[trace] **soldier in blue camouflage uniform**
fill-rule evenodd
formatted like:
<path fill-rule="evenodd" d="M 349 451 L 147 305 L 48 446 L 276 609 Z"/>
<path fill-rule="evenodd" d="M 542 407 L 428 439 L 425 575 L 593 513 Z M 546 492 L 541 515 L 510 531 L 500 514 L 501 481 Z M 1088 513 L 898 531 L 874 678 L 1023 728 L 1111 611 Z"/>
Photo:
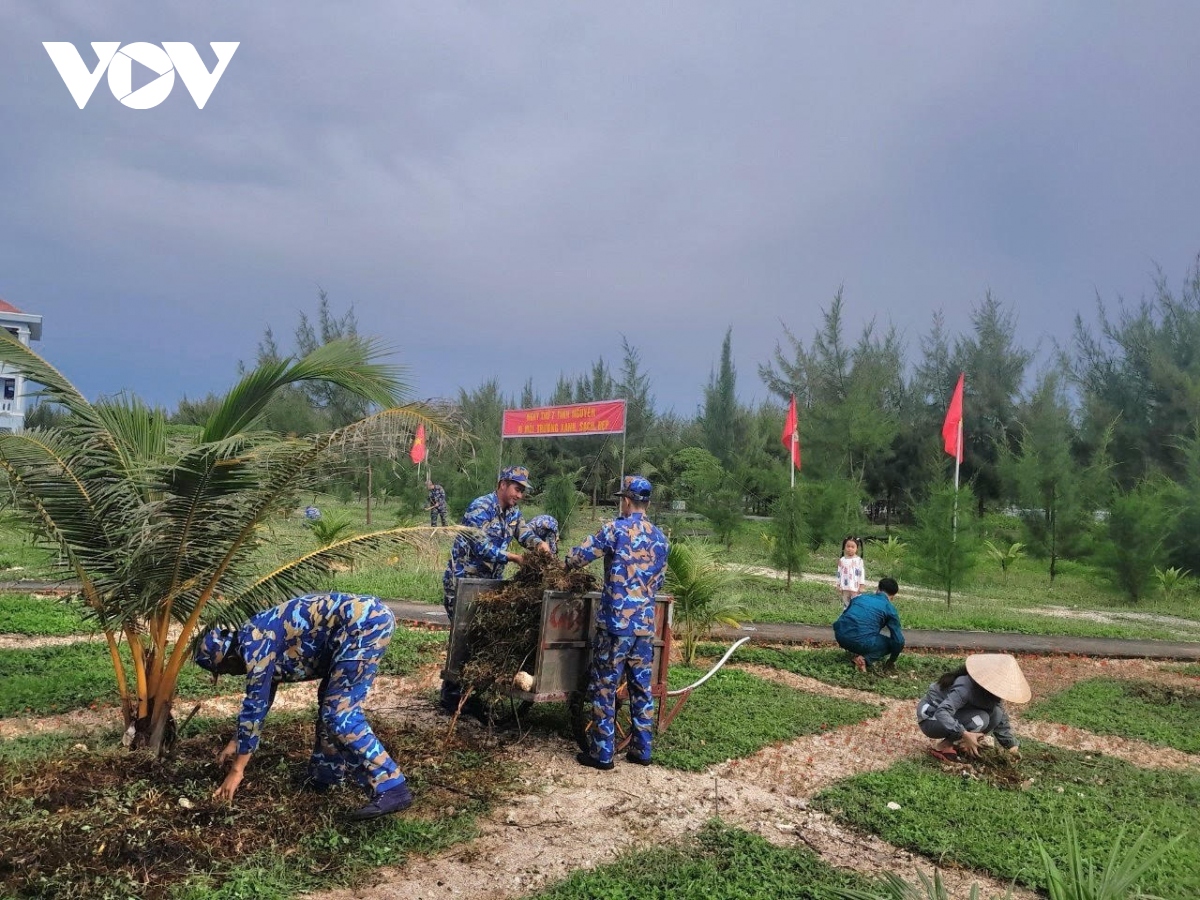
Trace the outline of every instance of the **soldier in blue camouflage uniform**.
<path fill-rule="evenodd" d="M 232 799 L 242 780 L 247 763 L 258 746 L 263 723 L 280 683 L 320 679 L 315 744 L 309 763 L 307 786 L 323 792 L 350 774 L 373 793 L 371 803 L 350 814 L 354 819 L 366 819 L 406 809 L 413 800 L 404 775 L 373 733 L 361 709 L 394 630 L 394 615 L 382 601 L 373 596 L 327 593 L 297 597 L 255 615 L 238 630 L 216 627 L 204 635 L 193 654 L 197 664 L 214 674 L 245 674 L 246 694 L 238 721 L 237 736 L 220 752 L 218 763 L 232 762 L 228 774 L 213 796 L 219 799 Z"/>
<path fill-rule="evenodd" d="M 557 520 L 552 516 L 543 514 L 535 517 L 528 521 L 526 531 L 522 533 L 522 543 L 525 543 L 527 537 L 531 535 L 536 539 L 544 542 L 552 554 L 557 554 L 558 548 L 559 525 Z"/>
<path fill-rule="evenodd" d="M 628 476 L 617 496 L 621 498 L 621 517 L 609 523 L 566 555 L 566 568 L 581 567 L 604 555 L 605 577 L 593 642 L 589 689 L 592 705 L 591 753 L 579 752 L 576 760 L 583 765 L 607 771 L 613 768 L 616 693 L 622 676 L 626 677 L 634 733 L 626 759 L 642 765 L 650 765 L 653 721 L 652 674 L 655 627 L 655 595 L 665 575 L 668 550 L 667 538 L 644 515 L 653 487 L 643 476 Z"/>
<path fill-rule="evenodd" d="M 502 469 L 495 492 L 479 497 L 469 505 L 460 524 L 475 529 L 477 533 L 457 535 L 452 545 L 450 557 L 443 577 L 444 605 L 448 617 L 453 623 L 458 579 L 468 577 L 490 579 L 501 578 L 506 564 L 512 562 L 520 565 L 524 560 L 522 555 L 508 551 L 508 546 L 515 541 L 527 549 L 538 548 L 549 551 L 548 545 L 530 531 L 523 518 L 517 503 L 531 487 L 528 469 L 523 466 L 512 466 Z M 452 714 L 458 711 L 461 697 L 461 685 L 444 679 L 441 694 L 440 707 L 443 712 Z M 472 703 L 467 712 L 479 716 L 484 714 L 482 707 Z"/>
<path fill-rule="evenodd" d="M 445 490 L 440 484 L 436 484 L 427 479 L 426 485 L 428 493 L 426 509 L 430 512 L 430 527 L 437 527 L 439 518 L 442 526 L 447 525 L 447 499 Z"/>

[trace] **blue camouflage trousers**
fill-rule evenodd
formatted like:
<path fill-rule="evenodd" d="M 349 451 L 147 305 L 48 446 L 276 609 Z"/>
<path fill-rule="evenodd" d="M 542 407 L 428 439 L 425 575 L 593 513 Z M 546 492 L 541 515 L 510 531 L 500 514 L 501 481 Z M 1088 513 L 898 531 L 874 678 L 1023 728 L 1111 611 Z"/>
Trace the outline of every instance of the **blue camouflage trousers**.
<path fill-rule="evenodd" d="M 318 686 L 318 711 L 315 742 L 309 765 L 309 777 L 324 784 L 337 784 L 349 773 L 363 786 L 379 794 L 405 783 L 405 777 L 373 732 L 363 713 L 362 706 L 378 671 L 380 661 L 389 644 L 394 627 L 394 618 L 390 610 L 381 603 L 365 621 L 346 628 L 344 639 L 335 651 L 329 672 Z"/>
<path fill-rule="evenodd" d="M 617 692 L 622 676 L 626 678 L 633 729 L 630 751 L 642 759 L 650 759 L 653 722 L 652 672 L 653 660 L 653 636 L 614 635 L 598 628 L 592 641 L 592 660 L 589 678 L 589 694 L 592 700 L 592 728 L 590 732 L 591 756 L 603 763 L 611 762 L 614 754 Z"/>

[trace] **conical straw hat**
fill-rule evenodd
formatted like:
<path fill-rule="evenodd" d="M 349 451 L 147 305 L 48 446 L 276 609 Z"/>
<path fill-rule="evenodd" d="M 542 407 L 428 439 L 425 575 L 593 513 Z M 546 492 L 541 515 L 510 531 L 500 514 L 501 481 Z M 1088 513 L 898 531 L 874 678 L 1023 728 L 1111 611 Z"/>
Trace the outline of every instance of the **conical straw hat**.
<path fill-rule="evenodd" d="M 973 654 L 966 657 L 965 665 L 969 676 L 988 692 L 1004 700 L 1016 703 L 1027 703 L 1031 698 L 1031 689 L 1015 658 L 1008 654 Z"/>

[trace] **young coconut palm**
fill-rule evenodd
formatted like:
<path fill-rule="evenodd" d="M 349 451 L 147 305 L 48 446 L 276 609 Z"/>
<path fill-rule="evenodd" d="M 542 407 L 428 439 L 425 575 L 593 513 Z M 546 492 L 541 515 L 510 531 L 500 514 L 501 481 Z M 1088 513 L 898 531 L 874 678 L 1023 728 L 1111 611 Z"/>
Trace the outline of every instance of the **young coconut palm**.
<path fill-rule="evenodd" d="M 162 753 L 173 742 L 172 700 L 194 636 L 217 623 L 235 625 L 266 607 L 316 588 L 334 561 L 347 561 L 356 551 L 420 538 L 420 529 L 391 528 L 342 539 L 284 563 L 272 565 L 260 548 L 262 527 L 271 515 L 290 509 L 298 492 L 312 490 L 321 465 L 349 445 L 407 446 L 407 437 L 419 422 L 433 435 L 445 434 L 445 419 L 421 404 L 395 405 L 407 389 L 397 368 L 376 363 L 380 354 L 374 342 L 352 339 L 328 343 L 302 358 L 267 363 L 246 374 L 224 397 L 198 433 L 184 438 L 169 438 L 163 416 L 132 396 L 90 404 L 54 367 L 5 332 L 0 332 L 0 360 L 43 387 L 42 396 L 69 412 L 62 425 L 0 436 L 0 465 L 17 509 L 40 540 L 59 552 L 106 639 L 121 696 L 128 745 Z M 352 392 L 384 410 L 331 434 L 286 438 L 258 429 L 265 407 L 283 389 L 305 383 L 333 384 Z M 127 672 L 117 646 L 123 637 L 132 653 L 132 672 Z"/>
<path fill-rule="evenodd" d="M 722 623 L 737 627 L 736 617 L 743 615 L 744 611 L 734 591 L 737 576 L 718 562 L 714 549 L 705 543 L 680 541 L 671 543 L 668 553 L 668 567 L 664 582 L 664 591 L 674 596 L 673 615 L 675 632 L 682 637 L 682 656 L 685 664 L 693 665 L 698 641 L 709 633 L 715 624 Z"/>

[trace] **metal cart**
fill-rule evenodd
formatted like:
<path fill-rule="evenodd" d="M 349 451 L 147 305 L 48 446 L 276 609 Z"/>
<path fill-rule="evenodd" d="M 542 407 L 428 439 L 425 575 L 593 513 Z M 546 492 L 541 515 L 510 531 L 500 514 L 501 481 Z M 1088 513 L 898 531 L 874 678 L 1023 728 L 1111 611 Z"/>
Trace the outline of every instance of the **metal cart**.
<path fill-rule="evenodd" d="M 585 749 L 591 714 L 590 701 L 586 694 L 599 593 L 575 594 L 547 590 L 543 595 L 540 627 L 535 659 L 523 667 L 534 676 L 533 689 L 524 691 L 511 686 L 506 693 L 515 703 L 526 705 L 549 701 L 567 703 L 571 712 L 572 730 L 581 747 Z M 703 684 L 725 664 L 735 650 L 750 638 L 739 639 L 704 676 L 689 686 L 673 690 L 668 688 L 668 675 L 672 646 L 673 597 L 660 594 L 656 599 L 656 628 L 652 674 L 652 691 L 656 733 L 663 733 L 679 713 L 693 690 Z M 477 601 L 481 594 L 498 589 L 504 582 L 494 579 L 463 578 L 459 580 L 444 677 L 457 682 L 468 656 L 468 635 Z M 632 736 L 627 690 L 622 681 L 617 696 L 616 750 L 624 750 Z"/>

